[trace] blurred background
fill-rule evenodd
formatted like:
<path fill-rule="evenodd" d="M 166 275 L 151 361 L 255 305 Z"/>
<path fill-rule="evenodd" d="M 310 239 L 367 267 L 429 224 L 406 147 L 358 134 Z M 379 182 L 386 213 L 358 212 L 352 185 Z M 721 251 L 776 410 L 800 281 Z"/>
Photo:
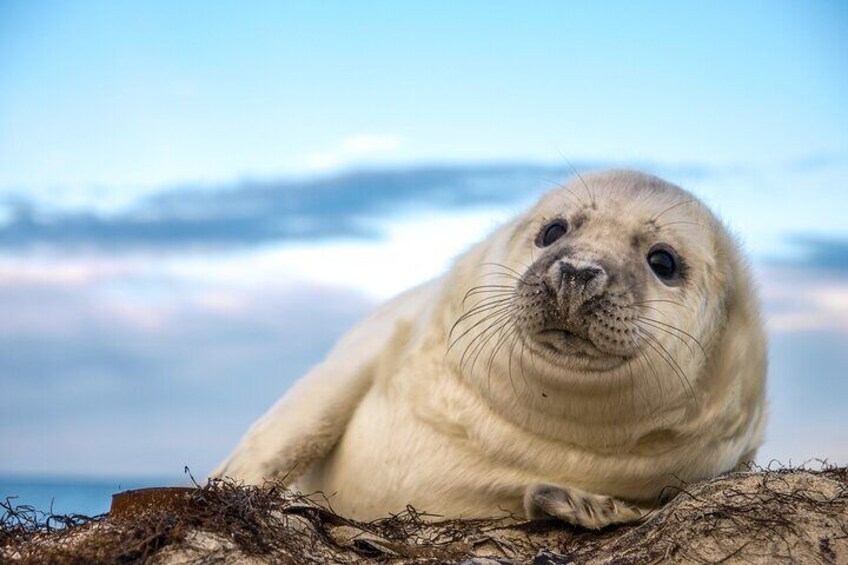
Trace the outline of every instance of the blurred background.
<path fill-rule="evenodd" d="M 631 166 L 655 173 L 698 194 L 722 216 L 744 242 L 756 270 L 769 329 L 771 421 L 759 463 L 799 464 L 814 457 L 848 464 L 848 3 L 836 2 L 374 2 L 0 1 L 0 494 L 56 512 L 105 512 L 109 494 L 121 488 L 186 482 L 185 465 L 200 479 L 227 453 L 251 424 L 360 317 L 380 301 L 444 271 L 453 257 L 573 172 Z"/>

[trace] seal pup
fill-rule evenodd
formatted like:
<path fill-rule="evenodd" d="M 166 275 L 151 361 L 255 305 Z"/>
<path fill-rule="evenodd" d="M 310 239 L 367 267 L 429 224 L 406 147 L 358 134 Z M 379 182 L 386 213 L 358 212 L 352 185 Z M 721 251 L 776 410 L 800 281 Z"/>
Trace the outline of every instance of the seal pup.
<path fill-rule="evenodd" d="M 447 518 L 481 518 L 523 514 L 530 518 L 556 518 L 591 529 L 642 518 L 675 491 L 672 487 L 718 475 L 750 462 L 762 440 L 765 415 L 766 344 L 751 278 L 736 243 L 719 220 L 691 194 L 654 176 L 628 171 L 613 171 L 579 177 L 547 194 L 536 204 L 458 258 L 449 273 L 393 299 L 349 332 L 325 359 L 298 382 L 251 429 L 214 475 L 254 483 L 282 478 L 304 492 L 323 491 L 337 513 L 366 521 L 402 511 L 409 506 Z"/>

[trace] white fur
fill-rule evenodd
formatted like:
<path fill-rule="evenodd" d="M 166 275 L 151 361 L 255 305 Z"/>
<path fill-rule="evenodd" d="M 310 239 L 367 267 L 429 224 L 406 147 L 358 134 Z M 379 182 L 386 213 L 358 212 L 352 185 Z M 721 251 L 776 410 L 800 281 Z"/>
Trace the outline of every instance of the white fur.
<path fill-rule="evenodd" d="M 521 273 L 539 254 L 532 241 L 545 221 L 585 206 L 592 215 L 579 236 L 587 253 L 628 254 L 629 234 L 642 228 L 655 213 L 692 197 L 680 189 L 640 173 L 612 172 L 591 176 L 551 192 L 532 209 L 501 228 L 460 258 L 450 272 L 391 301 L 351 331 L 322 363 L 304 376 L 247 434 L 234 453 L 213 474 L 256 483 L 285 476 L 305 492 L 323 490 L 335 511 L 358 519 L 372 519 L 401 511 L 408 505 L 447 517 L 491 517 L 507 513 L 522 514 L 524 493 L 535 484 L 555 485 L 653 506 L 665 487 L 715 476 L 751 459 L 762 439 L 764 422 L 765 344 L 754 291 L 735 244 L 715 217 L 699 203 L 677 205 L 662 216 L 663 223 L 677 223 L 661 230 L 662 237 L 684 255 L 692 273 L 685 290 L 649 283 L 649 295 L 655 302 L 656 316 L 669 320 L 699 340 L 707 355 L 691 343 L 662 332 L 655 334 L 689 380 L 688 385 L 667 362 L 632 362 L 607 372 L 560 364 L 523 349 L 503 347 L 495 354 L 493 342 L 475 365 L 461 365 L 462 341 L 447 353 L 449 329 L 468 307 L 462 304 L 465 293 L 475 285 L 508 281 L 503 271 L 485 265 L 495 262 Z M 470 327 L 468 321 L 457 328 L 460 333 Z"/>

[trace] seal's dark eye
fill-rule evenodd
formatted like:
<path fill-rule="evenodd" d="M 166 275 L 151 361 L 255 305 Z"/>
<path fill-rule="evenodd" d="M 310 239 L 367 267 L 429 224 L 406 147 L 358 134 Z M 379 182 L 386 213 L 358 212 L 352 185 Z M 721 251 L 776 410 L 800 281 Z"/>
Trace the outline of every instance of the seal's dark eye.
<path fill-rule="evenodd" d="M 661 247 L 655 247 L 647 254 L 647 260 L 650 267 L 655 274 L 663 281 L 669 281 L 675 278 L 678 273 L 678 262 L 674 254 L 671 250 Z"/>
<path fill-rule="evenodd" d="M 557 219 L 546 225 L 537 237 L 536 244 L 540 247 L 545 247 L 552 244 L 566 234 L 567 230 L 567 224 L 565 220 L 561 219 Z"/>

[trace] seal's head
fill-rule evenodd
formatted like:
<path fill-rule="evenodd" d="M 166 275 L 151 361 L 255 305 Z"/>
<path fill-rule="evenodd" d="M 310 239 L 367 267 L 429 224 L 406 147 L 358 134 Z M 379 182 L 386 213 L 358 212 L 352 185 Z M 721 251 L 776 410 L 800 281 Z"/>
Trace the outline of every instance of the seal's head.
<path fill-rule="evenodd" d="M 735 243 L 719 220 L 695 196 L 658 178 L 628 170 L 581 176 L 545 195 L 537 205 L 484 243 L 474 260 L 461 314 L 451 337 L 451 347 L 460 351 L 456 365 L 474 381 L 496 390 L 499 382 L 508 380 L 513 391 L 521 388 L 548 398 L 563 390 L 572 401 L 576 392 L 608 390 L 606 408 L 622 400 L 612 391 L 627 389 L 625 401 L 635 408 L 639 397 L 656 399 L 665 408 L 690 402 L 709 402 L 703 398 L 717 387 L 727 386 L 742 373 L 751 371 L 752 395 L 760 396 L 765 364 L 765 342 L 748 271 Z"/>
<path fill-rule="evenodd" d="M 680 340 L 696 347 L 701 339 L 685 335 L 697 325 L 692 318 L 714 311 L 715 303 L 734 267 L 734 247 L 716 218 L 690 194 L 655 177 L 634 173 L 610 173 L 580 179 L 547 195 L 531 212 L 532 219 L 515 232 L 512 262 L 530 257 L 528 267 L 523 271 L 515 289 L 515 321 L 527 345 L 554 362 L 601 370 L 617 367 L 646 349 L 666 347 L 665 339 L 654 339 L 666 323 L 677 327 Z M 684 321 L 682 328 L 663 317 Z"/>

